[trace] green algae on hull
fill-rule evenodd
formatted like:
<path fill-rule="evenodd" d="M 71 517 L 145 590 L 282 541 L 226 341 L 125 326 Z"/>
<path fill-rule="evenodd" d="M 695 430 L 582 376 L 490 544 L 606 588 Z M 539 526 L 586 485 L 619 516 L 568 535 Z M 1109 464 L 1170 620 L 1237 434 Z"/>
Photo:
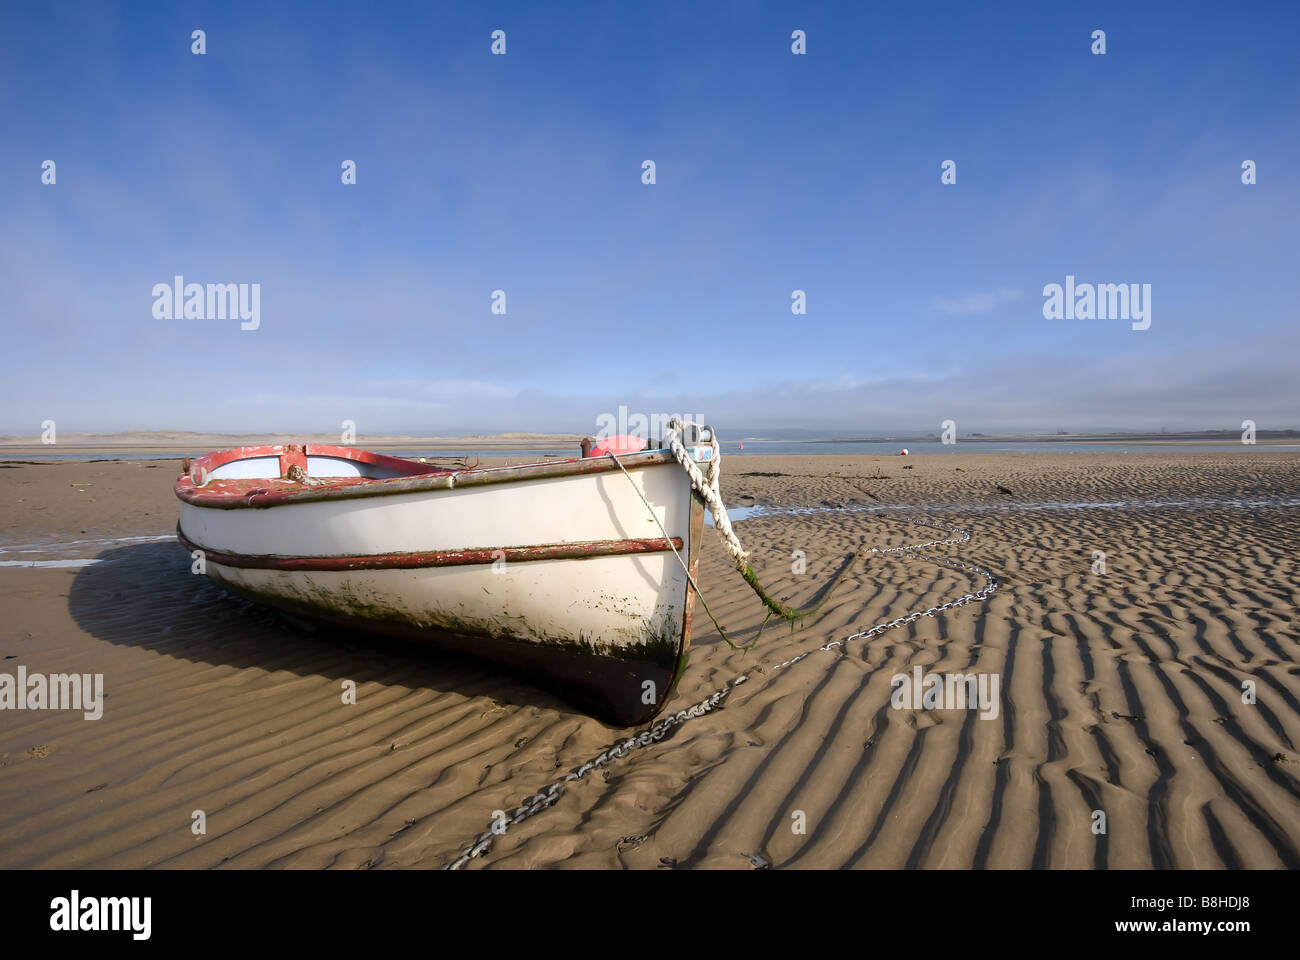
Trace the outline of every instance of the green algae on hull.
<path fill-rule="evenodd" d="M 652 624 L 644 615 L 625 610 L 617 614 L 628 621 L 613 640 L 582 634 L 567 636 L 533 627 L 524 616 L 504 612 L 495 617 L 482 617 L 438 611 L 411 612 L 378 595 L 366 600 L 360 585 L 349 579 L 327 587 L 302 574 L 276 576 L 255 587 L 243 581 L 238 572 L 209 563 L 208 572 L 218 582 L 256 600 L 273 603 L 278 600 L 300 611 L 322 610 L 355 621 L 371 623 L 381 630 L 387 625 L 400 625 L 419 630 L 440 631 L 526 643 L 567 650 L 587 656 L 651 663 L 675 675 L 683 654 L 682 621 L 676 603 L 665 606 Z"/>

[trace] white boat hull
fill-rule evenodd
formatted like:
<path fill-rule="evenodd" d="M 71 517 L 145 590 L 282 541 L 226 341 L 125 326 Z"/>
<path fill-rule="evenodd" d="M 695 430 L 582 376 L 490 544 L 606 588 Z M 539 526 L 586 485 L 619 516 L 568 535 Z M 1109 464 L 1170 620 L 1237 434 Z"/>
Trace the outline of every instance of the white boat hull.
<path fill-rule="evenodd" d="M 626 474 L 610 460 L 569 461 L 512 468 L 403 476 L 386 463 L 360 468 L 309 455 L 307 479 L 282 477 L 285 460 L 261 451 L 258 455 L 207 458 L 206 475 L 181 477 L 176 489 L 182 500 L 179 535 L 201 557 L 210 578 L 240 595 L 321 620 L 423 639 L 519 668 L 591 711 L 620 724 L 651 718 L 667 701 L 688 649 L 694 594 L 685 566 L 693 568 L 703 530 L 703 510 L 684 471 L 670 456 L 656 451 L 623 457 Z M 318 482 L 335 471 L 349 480 Z"/>

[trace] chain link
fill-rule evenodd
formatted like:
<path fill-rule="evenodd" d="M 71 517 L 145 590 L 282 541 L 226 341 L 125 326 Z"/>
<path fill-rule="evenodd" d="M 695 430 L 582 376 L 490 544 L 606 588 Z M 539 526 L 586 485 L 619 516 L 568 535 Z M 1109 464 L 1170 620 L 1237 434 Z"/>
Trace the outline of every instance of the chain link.
<path fill-rule="evenodd" d="M 634 750 L 662 740 L 672 728 L 704 715 L 717 708 L 735 688 L 749 679 L 749 673 L 743 673 L 733 678 L 712 694 L 690 707 L 664 717 L 638 735 L 607 747 L 605 751 L 523 801 L 509 819 L 498 819 L 456 858 L 442 869 L 456 870 L 489 850 L 495 838 L 504 834 L 509 828 L 549 808 L 562 796 L 568 783 L 578 781 L 615 759 L 621 759 Z M 984 587 L 942 604 L 910 613 L 800 654 L 770 668 L 769 675 L 801 661 L 814 653 L 827 652 L 855 640 L 869 640 L 888 631 L 978 600 L 987 600 L 998 588 L 997 580 L 990 571 L 975 564 L 952 558 L 918 555 L 915 551 L 970 542 L 971 536 L 967 530 L 926 519 L 896 518 L 912 525 L 944 530 L 957 535 L 951 538 L 888 548 L 875 548 L 864 553 L 899 554 L 979 575 L 986 580 Z"/>

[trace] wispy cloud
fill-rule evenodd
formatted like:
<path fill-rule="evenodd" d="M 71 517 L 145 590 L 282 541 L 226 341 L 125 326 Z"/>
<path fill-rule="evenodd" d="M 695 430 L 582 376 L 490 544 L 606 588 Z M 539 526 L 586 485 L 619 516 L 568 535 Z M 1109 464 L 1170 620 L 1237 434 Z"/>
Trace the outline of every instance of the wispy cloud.
<path fill-rule="evenodd" d="M 930 303 L 931 308 L 947 314 L 957 316 L 987 313 L 999 306 L 1015 302 L 1021 299 L 1026 295 L 1019 289 L 1002 288 L 996 291 L 977 293 L 953 299 L 935 297 Z"/>
<path fill-rule="evenodd" d="M 937 426 L 950 417 L 964 430 L 1089 426 L 1196 427 L 1255 419 L 1261 426 L 1300 425 L 1292 234 L 1300 187 L 1278 160 L 1300 152 L 1293 94 L 1300 72 L 1288 46 L 1300 13 L 1282 5 L 1247 19 L 1210 7 L 1182 20 L 1138 4 L 1112 16 L 1113 31 L 1162 38 L 1138 59 L 1094 60 L 1068 15 L 1027 18 L 1011 4 L 933 19 L 905 8 L 869 58 L 844 40 L 876 27 L 870 13 L 846 8 L 808 28 L 817 40 L 806 61 L 789 53 L 787 15 L 758 5 L 739 20 L 728 5 L 671 5 L 649 25 L 614 6 L 571 23 L 507 1 L 511 53 L 493 58 L 479 12 L 467 7 L 355 10 L 340 0 L 317 0 L 307 29 L 293 11 L 224 6 L 204 15 L 209 53 L 190 54 L 191 13 L 159 5 L 143 30 L 128 8 L 77 2 L 45 8 L 11 3 L 0 14 L 0 210 L 0 433 L 29 433 L 53 418 L 61 431 L 143 429 L 330 432 L 348 418 L 364 433 L 592 429 L 602 411 L 702 413 L 719 426 L 813 425 L 837 432 Z M 1127 322 L 1043 320 L 1040 289 L 1071 274 L 1090 281 L 1151 282 L 1156 306 L 1151 329 L 1133 332 Z M 180 273 L 193 282 L 258 282 L 262 324 L 254 333 L 228 322 L 154 319 L 150 289 Z M 996 69 L 969 52 L 1016 40 L 1014 69 Z M 1070 102 L 1090 103 L 1109 119 L 1080 139 Z M 958 184 L 940 184 L 940 157 L 959 163 Z M 1239 182 L 1243 159 L 1260 161 L 1258 186 Z M 58 161 L 57 185 L 40 184 L 41 160 Z M 1067 155 L 1043 162 L 1042 144 L 1072 143 Z M 792 290 L 807 291 L 808 314 L 790 313 Z M 340 182 L 342 160 L 357 162 L 357 184 Z M 643 160 L 657 161 L 657 184 L 641 183 Z M 507 293 L 508 313 L 492 313 L 494 290 Z M 1192 57 L 1198 70 L 1168 85 Z"/>

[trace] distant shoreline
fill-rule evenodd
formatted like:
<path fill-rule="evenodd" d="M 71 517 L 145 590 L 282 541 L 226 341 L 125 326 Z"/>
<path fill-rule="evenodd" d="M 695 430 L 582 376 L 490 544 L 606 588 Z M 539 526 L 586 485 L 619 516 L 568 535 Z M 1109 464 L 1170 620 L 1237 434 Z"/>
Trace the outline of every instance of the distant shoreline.
<path fill-rule="evenodd" d="M 184 455 L 195 455 L 234 447 L 295 443 L 343 445 L 338 434 L 326 435 L 280 434 L 234 435 L 135 432 L 124 434 L 71 434 L 54 444 L 42 444 L 37 437 L 0 437 L 0 455 L 28 455 L 152 453 Z M 531 449 L 541 446 L 572 447 L 576 452 L 583 437 L 579 435 L 536 434 L 505 434 L 494 437 L 415 437 L 397 436 L 357 437 L 349 446 L 379 451 L 404 449 L 505 451 Z"/>
<path fill-rule="evenodd" d="M 0 455 L 70 455 L 140 453 L 194 455 L 232 447 L 289 443 L 343 444 L 338 434 L 216 434 L 175 431 L 135 431 L 111 434 L 68 433 L 55 444 L 43 444 L 38 436 L 0 436 Z M 419 437 L 400 435 L 359 436 L 349 445 L 379 451 L 406 450 L 516 451 L 550 447 L 577 449 L 584 435 L 556 433 L 506 433 L 491 436 Z M 1199 431 L 1174 433 L 960 435 L 959 444 L 1083 444 L 1103 446 L 1138 444 L 1164 446 L 1242 445 L 1239 431 Z M 784 444 L 939 443 L 937 434 L 785 439 L 755 436 L 729 436 L 723 433 L 723 443 Z M 1258 430 L 1256 443 L 1300 443 L 1300 430 Z"/>

